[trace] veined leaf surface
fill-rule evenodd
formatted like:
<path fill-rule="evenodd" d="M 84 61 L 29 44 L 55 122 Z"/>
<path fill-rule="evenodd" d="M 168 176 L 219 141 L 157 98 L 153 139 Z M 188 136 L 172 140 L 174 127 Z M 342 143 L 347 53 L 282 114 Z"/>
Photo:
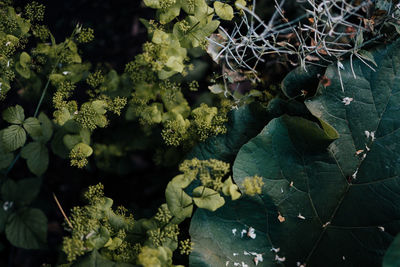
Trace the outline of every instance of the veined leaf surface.
<path fill-rule="evenodd" d="M 344 88 L 342 92 L 336 66 L 328 67 L 325 76 L 332 81 L 328 87 L 320 86 L 318 95 L 306 103 L 310 111 L 321 120 L 325 130 L 317 130 L 316 124 L 302 119 L 285 116 L 271 121 L 258 136 L 251 140 L 241 148 L 236 158 L 233 169 L 234 180 L 240 187 L 245 177 L 257 175 L 263 177 L 263 189 L 260 195 L 245 198 L 227 205 L 213 213 L 198 209 L 192 221 L 191 230 L 194 247 L 190 260 L 193 266 L 253 266 L 256 255 L 262 255 L 262 262 L 258 259 L 259 266 L 273 266 L 280 264 L 291 266 L 381 266 L 383 256 L 395 234 L 400 231 L 400 130 L 400 41 L 384 48 L 373 52 L 377 67 L 375 72 L 360 62 L 352 62 L 357 79 L 352 76 L 350 62 L 344 62 L 345 71 L 341 72 Z M 327 147 L 327 141 L 334 136 L 326 123 L 334 127 L 341 136 Z M 255 239 L 241 234 L 242 229 L 249 232 L 250 227 L 254 229 Z"/>

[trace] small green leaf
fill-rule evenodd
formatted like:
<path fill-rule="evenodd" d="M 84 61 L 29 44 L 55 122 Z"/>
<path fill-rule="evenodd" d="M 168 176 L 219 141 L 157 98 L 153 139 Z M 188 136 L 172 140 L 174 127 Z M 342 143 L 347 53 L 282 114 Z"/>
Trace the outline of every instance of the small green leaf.
<path fill-rule="evenodd" d="M 214 211 L 221 207 L 225 204 L 225 202 L 224 198 L 220 196 L 220 194 L 216 191 L 212 189 L 203 186 L 199 186 L 193 190 L 193 200 L 196 205 L 200 208 L 206 209 L 212 211 Z"/>
<path fill-rule="evenodd" d="M 161 0 L 144 0 L 144 4 L 148 7 L 152 8 L 157 9 L 161 8 L 160 1 Z"/>
<path fill-rule="evenodd" d="M 89 244 L 92 248 L 97 249 L 103 248 L 110 238 L 110 234 L 106 227 L 101 226 L 98 232 L 91 236 L 86 242 L 88 244 Z"/>
<path fill-rule="evenodd" d="M 58 125 L 62 126 L 68 121 L 71 119 L 71 115 L 67 108 L 63 108 L 59 110 L 57 110 L 53 113 L 55 120 L 55 121 Z"/>
<path fill-rule="evenodd" d="M 372 53 L 366 50 L 359 50 L 358 53 L 358 55 L 362 58 L 367 60 L 371 62 L 376 66 L 377 66 L 377 64 L 374 59 L 374 57 Z"/>
<path fill-rule="evenodd" d="M 47 116 L 45 113 L 40 113 L 38 117 L 40 124 L 41 122 L 41 127 L 42 135 L 38 137 L 33 137 L 34 140 L 43 142 L 44 143 L 48 142 L 50 140 L 53 133 L 53 126 L 51 121 Z"/>
<path fill-rule="evenodd" d="M 45 215 L 41 210 L 33 208 L 24 208 L 10 215 L 7 222 L 5 229 L 6 236 L 10 243 L 15 246 L 20 248 L 29 249 L 40 249 L 44 247 L 46 243 L 47 237 L 47 219 Z"/>
<path fill-rule="evenodd" d="M 82 153 L 87 157 L 88 157 L 93 153 L 93 149 L 88 145 L 84 143 L 78 143 L 78 144 L 74 146 L 72 150 L 81 152 Z"/>
<path fill-rule="evenodd" d="M 2 140 L 5 148 L 10 151 L 13 151 L 21 147 L 25 144 L 26 140 L 26 133 L 24 129 L 18 125 L 11 125 L 3 131 Z"/>
<path fill-rule="evenodd" d="M 222 188 L 222 192 L 227 196 L 231 196 L 231 199 L 234 200 L 239 199 L 241 195 L 241 194 L 237 185 L 233 183 L 233 181 L 231 177 L 229 177 L 229 178 L 225 180 Z"/>
<path fill-rule="evenodd" d="M 34 174 L 38 176 L 42 175 L 47 169 L 48 168 L 49 158 L 48 151 L 47 147 L 43 144 L 39 142 L 31 142 L 22 148 L 21 152 L 21 156 L 25 159 L 27 160 L 27 164 L 30 171 Z"/>
<path fill-rule="evenodd" d="M 37 138 L 41 136 L 42 135 L 42 131 L 39 120 L 38 119 L 33 117 L 29 117 L 23 122 L 23 126 L 30 136 L 33 137 Z"/>
<path fill-rule="evenodd" d="M 221 84 L 215 84 L 211 86 L 208 86 L 209 90 L 214 94 L 219 94 L 224 92 L 225 90 L 223 85 Z"/>
<path fill-rule="evenodd" d="M 356 38 L 355 44 L 356 48 L 358 48 L 362 47 L 364 39 L 363 36 L 363 31 L 361 30 L 357 33 Z"/>
<path fill-rule="evenodd" d="M 166 200 L 168 208 L 171 212 L 180 222 L 192 215 L 193 207 L 192 202 L 192 198 L 186 193 L 184 191 L 180 186 L 176 184 L 171 181 L 168 184 L 165 192 Z"/>
<path fill-rule="evenodd" d="M 21 66 L 20 62 L 16 62 L 15 67 L 15 69 L 18 73 L 19 74 L 24 78 L 27 79 L 29 79 L 31 75 L 31 72 L 29 68 L 27 67 L 25 67 Z"/>
<path fill-rule="evenodd" d="M 82 142 L 82 137 L 79 135 L 66 134 L 63 138 L 63 142 L 68 149 L 70 150 L 76 145 L 81 142 Z"/>
<path fill-rule="evenodd" d="M 106 113 L 106 109 L 105 108 L 107 107 L 107 103 L 105 101 L 101 100 L 96 100 L 91 103 L 91 104 L 95 112 L 102 115 Z"/>
<path fill-rule="evenodd" d="M 232 20 L 234 16 L 233 12 L 233 8 L 228 4 L 217 1 L 215 1 L 213 5 L 216 13 L 221 19 L 230 21 L 231 20 Z"/>
<path fill-rule="evenodd" d="M 160 8 L 157 13 L 161 24 L 165 24 L 171 21 L 178 16 L 179 16 L 180 12 L 180 6 L 177 4 L 175 4 L 167 9 L 167 10 L 160 12 Z"/>
<path fill-rule="evenodd" d="M 31 62 L 31 58 L 29 54 L 25 52 L 22 52 L 20 56 L 20 64 L 23 68 L 27 68 L 28 66 L 27 64 Z"/>
<path fill-rule="evenodd" d="M 245 0 L 236 0 L 235 3 L 235 7 L 240 10 L 244 7 L 246 7 L 246 3 L 247 4 Z"/>
<path fill-rule="evenodd" d="M 22 124 L 25 118 L 24 111 L 24 109 L 19 105 L 14 106 L 16 107 L 10 107 L 3 111 L 2 116 L 4 120 L 10 123 L 15 124 Z"/>

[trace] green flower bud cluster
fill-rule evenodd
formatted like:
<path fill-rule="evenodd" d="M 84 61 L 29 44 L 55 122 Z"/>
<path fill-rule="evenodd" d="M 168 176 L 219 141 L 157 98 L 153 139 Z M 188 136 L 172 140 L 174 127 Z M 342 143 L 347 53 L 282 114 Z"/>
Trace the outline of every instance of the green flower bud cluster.
<path fill-rule="evenodd" d="M 185 176 L 190 177 L 190 179 L 199 179 L 202 183 L 203 186 L 209 187 L 213 189 L 218 191 L 218 190 L 222 189 L 223 185 L 222 179 L 230 172 L 230 164 L 215 159 L 205 160 L 199 160 L 195 158 L 191 160 L 186 160 L 180 165 L 179 170 L 184 173 Z"/>
<path fill-rule="evenodd" d="M 37 1 L 34 1 L 25 6 L 25 16 L 32 22 L 39 21 L 37 22 L 43 21 L 45 12 L 45 6 L 36 2 Z"/>
<path fill-rule="evenodd" d="M 66 254 L 69 262 L 75 261 L 78 257 L 94 250 L 98 250 L 105 256 L 115 261 L 122 262 L 134 263 L 136 257 L 140 250 L 140 245 L 133 244 L 128 241 L 128 235 L 132 231 L 134 224 L 134 220 L 132 215 L 128 213 L 126 209 L 119 207 L 116 212 L 112 208 L 113 201 L 111 199 L 104 197 L 104 188 L 102 184 L 89 187 L 89 190 L 84 194 L 85 198 L 90 204 L 82 207 L 76 207 L 72 209 L 68 224 L 71 231 L 71 237 L 64 237 L 63 246 L 63 250 Z"/>
<path fill-rule="evenodd" d="M 192 252 L 193 248 L 193 242 L 190 241 L 190 239 L 188 239 L 180 241 L 180 247 L 179 245 L 180 253 L 180 254 L 184 255 L 188 255 Z"/>
<path fill-rule="evenodd" d="M 167 205 L 165 204 L 164 204 L 160 206 L 157 213 L 156 214 L 154 218 L 161 223 L 167 223 L 171 220 L 172 216 L 171 212 L 169 210 Z"/>
<path fill-rule="evenodd" d="M 141 249 L 140 255 L 139 253 L 137 264 L 144 266 L 161 267 L 168 266 L 172 266 L 172 251 L 168 248 L 163 247 L 153 248 L 145 246 Z"/>
<path fill-rule="evenodd" d="M 187 49 L 201 47 L 207 43 L 206 39 L 219 27 L 219 21 L 213 19 L 214 9 L 208 5 L 205 0 L 178 1 L 174 0 L 145 0 L 144 4 L 151 8 L 157 9 L 157 21 L 142 21 L 148 29 L 151 40 L 143 45 L 143 53 L 135 57 L 135 60 L 127 64 L 125 71 L 131 79 L 134 85 L 134 92 L 130 104 L 128 117 L 138 119 L 144 127 L 159 124 L 163 124 L 162 136 L 166 144 L 170 146 L 178 146 L 183 145 L 190 147 L 197 141 L 203 141 L 210 136 L 226 133 L 225 123 L 227 111 L 203 105 L 196 109 L 191 110 L 187 101 L 182 92 L 182 88 L 180 84 L 170 82 L 165 80 L 177 74 L 185 75 L 192 66 L 188 64 Z M 197 91 L 199 87 L 198 81 L 189 81 L 188 85 L 189 91 Z M 226 9 L 228 5 L 222 7 Z"/>
<path fill-rule="evenodd" d="M 134 221 L 133 217 L 126 208 L 120 206 L 115 210 L 112 209 L 113 201 L 104 196 L 104 187 L 101 183 L 94 186 L 90 186 L 88 190 L 84 195 L 89 204 L 85 206 L 73 208 L 67 226 L 71 232 L 71 236 L 64 239 L 62 248 L 70 263 L 80 263 L 80 256 L 96 251 L 103 257 L 117 263 L 123 263 L 138 264 L 144 266 L 172 266 L 172 252 L 178 248 L 178 244 L 179 227 L 174 221 L 174 217 L 166 204 L 161 205 L 157 213 L 153 218 Z M 181 250 L 190 253 L 191 249 L 191 244 L 189 240 L 181 242 Z"/>
<path fill-rule="evenodd" d="M 170 225 L 168 225 L 162 228 L 158 228 L 150 230 L 148 232 L 149 239 L 153 246 L 158 247 L 165 245 L 163 244 L 171 240 L 175 242 L 177 242 L 178 241 L 179 229 L 178 225 L 174 224 Z"/>
<path fill-rule="evenodd" d="M 85 82 L 93 88 L 95 88 L 102 84 L 104 82 L 105 78 L 101 71 L 96 71 L 96 72 L 89 74 Z"/>
<path fill-rule="evenodd" d="M 262 178 L 256 175 L 253 177 L 246 177 L 244 180 L 242 185 L 244 189 L 245 194 L 252 196 L 256 195 L 257 194 L 261 194 L 262 192 L 262 187 L 264 184 Z"/>
<path fill-rule="evenodd" d="M 206 104 L 202 103 L 198 108 L 192 110 L 191 115 L 187 120 L 178 114 L 175 118 L 165 121 L 163 130 L 162 131 L 162 136 L 166 144 L 172 146 L 178 146 L 185 142 L 189 141 L 193 143 L 197 141 L 203 141 L 213 135 L 224 134 L 227 130 L 225 124 L 227 121 L 227 112 L 223 109 L 218 110 L 216 107 L 210 107 Z"/>
<path fill-rule="evenodd" d="M 7 4 L 9 2 L 0 2 L 0 75 L 0 100 L 3 100 L 10 89 L 10 85 L 16 76 L 16 72 L 21 74 L 25 79 L 26 77 L 20 72 L 25 72 L 21 69 L 28 70 L 24 74 L 30 73 L 29 68 L 21 67 L 18 60 L 16 60 L 18 50 L 24 48 L 30 35 L 31 25 L 30 21 L 16 13 L 15 9 Z M 22 60 L 23 64 L 28 63 Z"/>
<path fill-rule="evenodd" d="M 42 41 L 44 42 L 49 38 L 50 34 L 50 32 L 46 25 L 34 25 L 32 29 L 32 32 L 34 36 L 38 38 Z"/>
<path fill-rule="evenodd" d="M 82 28 L 78 34 L 76 38 L 77 42 L 80 43 L 86 43 L 91 42 L 94 38 L 94 30 L 90 28 Z"/>

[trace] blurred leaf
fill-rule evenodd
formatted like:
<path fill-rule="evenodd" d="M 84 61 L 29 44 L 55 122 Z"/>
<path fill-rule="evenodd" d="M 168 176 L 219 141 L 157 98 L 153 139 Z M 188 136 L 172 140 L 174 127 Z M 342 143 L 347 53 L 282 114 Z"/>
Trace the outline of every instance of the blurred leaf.
<path fill-rule="evenodd" d="M 36 197 L 39 193 L 41 185 L 41 180 L 37 178 L 27 178 L 29 179 L 24 179 L 16 182 L 10 179 L 6 180 L 3 184 L 1 188 L 1 192 L 3 200 L 15 202 L 16 206 L 23 206 L 31 204 Z"/>
<path fill-rule="evenodd" d="M 7 239 L 9 240 L 11 244 L 17 247 L 27 249 L 39 249 L 44 248 L 47 241 L 47 219 L 45 215 L 41 210 L 33 208 L 24 208 L 10 215 L 6 225 L 5 231 Z"/>
<path fill-rule="evenodd" d="M 397 235 L 396 237 L 386 252 L 383 261 L 383 267 L 395 267 L 400 266 L 400 235 Z"/>
<path fill-rule="evenodd" d="M 24 146 L 21 150 L 21 154 L 22 158 L 26 159 L 29 170 L 34 174 L 38 176 L 42 175 L 47 169 L 48 168 L 49 160 L 49 156 L 47 147 L 42 143 L 40 142 L 31 142 Z"/>

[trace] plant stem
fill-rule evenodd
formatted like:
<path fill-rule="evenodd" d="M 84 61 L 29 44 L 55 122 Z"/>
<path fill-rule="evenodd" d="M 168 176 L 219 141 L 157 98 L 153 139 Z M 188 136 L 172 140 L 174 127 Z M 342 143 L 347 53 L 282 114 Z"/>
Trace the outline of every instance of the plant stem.
<path fill-rule="evenodd" d="M 36 108 L 35 112 L 33 116 L 34 117 L 36 118 L 38 114 L 40 107 L 43 101 L 44 97 L 46 93 L 50 82 L 50 78 L 48 78 L 48 79 L 45 86 L 40 98 L 39 102 Z M 53 73 L 55 69 L 55 67 L 54 67 L 50 75 L 53 74 Z"/>
<path fill-rule="evenodd" d="M 34 117 L 36 118 L 37 116 L 43 101 L 49 86 L 50 82 L 50 77 L 55 71 L 60 60 L 60 55 L 58 55 L 55 63 L 50 73 L 38 103 L 36 107 L 35 112 L 33 116 Z M 12 169 L 20 157 L 21 155 L 21 150 L 14 159 L 10 166 L 8 168 L 6 172 L 5 173 L 6 178 Z M 60 49 L 60 53 L 64 50 L 70 41 L 70 39 L 67 39 L 64 43 L 61 50 Z M 74 36 L 76 32 L 76 28 L 75 28 L 70 37 L 71 38 Z"/>

